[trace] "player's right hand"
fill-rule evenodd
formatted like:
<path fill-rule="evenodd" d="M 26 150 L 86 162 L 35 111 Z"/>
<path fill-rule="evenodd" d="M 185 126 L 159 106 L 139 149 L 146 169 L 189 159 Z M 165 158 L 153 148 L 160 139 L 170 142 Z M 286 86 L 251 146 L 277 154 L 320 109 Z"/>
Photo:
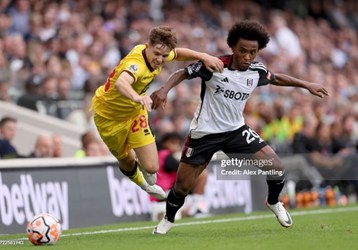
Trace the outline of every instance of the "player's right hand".
<path fill-rule="evenodd" d="M 214 56 L 208 55 L 210 54 L 203 53 L 203 56 L 202 61 L 207 69 L 211 72 L 217 71 L 218 72 L 223 72 L 224 65 L 222 61 L 218 58 Z"/>
<path fill-rule="evenodd" d="M 141 104 L 143 108 L 145 108 L 149 111 L 153 110 L 152 109 L 152 105 L 153 101 L 152 100 L 150 97 L 145 95 L 146 96 L 138 96 L 134 101 Z"/>

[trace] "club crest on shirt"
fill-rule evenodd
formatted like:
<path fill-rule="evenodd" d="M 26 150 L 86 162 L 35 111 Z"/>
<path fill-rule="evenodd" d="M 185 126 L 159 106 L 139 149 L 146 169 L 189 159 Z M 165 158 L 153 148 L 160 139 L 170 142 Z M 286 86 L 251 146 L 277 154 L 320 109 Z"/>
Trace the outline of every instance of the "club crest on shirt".
<path fill-rule="evenodd" d="M 252 87 L 253 85 L 253 79 L 247 79 L 247 85 L 248 87 Z"/>
<path fill-rule="evenodd" d="M 138 65 L 137 64 L 133 64 L 129 66 L 129 70 L 134 73 L 138 70 Z"/>
<path fill-rule="evenodd" d="M 268 72 L 266 77 L 269 81 L 271 77 L 271 73 L 268 71 Z"/>
<path fill-rule="evenodd" d="M 188 158 L 192 156 L 194 150 L 193 149 L 193 148 L 188 147 L 186 151 L 186 157 L 188 157 Z"/>

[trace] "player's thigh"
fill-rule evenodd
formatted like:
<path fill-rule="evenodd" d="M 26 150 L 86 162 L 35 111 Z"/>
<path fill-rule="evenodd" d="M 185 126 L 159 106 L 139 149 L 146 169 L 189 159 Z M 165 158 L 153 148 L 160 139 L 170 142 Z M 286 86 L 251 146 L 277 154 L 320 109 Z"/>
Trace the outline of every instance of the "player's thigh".
<path fill-rule="evenodd" d="M 103 117 L 95 113 L 94 118 L 95 124 L 100 135 L 102 139 L 107 146 L 111 153 L 119 160 L 127 157 L 128 153 L 131 149 L 131 147 L 128 143 L 127 140 L 131 123 L 130 121 L 122 121 L 124 122 L 110 120 Z"/>
<path fill-rule="evenodd" d="M 194 165 L 181 162 L 177 171 L 176 181 L 174 187 L 176 193 L 183 196 L 188 194 L 193 188 L 195 185 L 197 181 L 198 177 L 206 167 L 205 165 Z"/>

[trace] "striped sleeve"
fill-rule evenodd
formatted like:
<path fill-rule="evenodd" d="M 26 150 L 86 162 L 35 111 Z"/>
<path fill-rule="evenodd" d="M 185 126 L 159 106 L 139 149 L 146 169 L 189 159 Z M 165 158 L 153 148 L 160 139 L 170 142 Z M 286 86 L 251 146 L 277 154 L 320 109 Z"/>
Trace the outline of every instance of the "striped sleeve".
<path fill-rule="evenodd" d="M 213 73 L 208 70 L 203 64 L 200 60 L 199 62 L 191 64 L 185 68 L 185 72 L 187 76 L 187 79 L 192 79 L 197 77 L 201 77 L 202 79 L 206 81 L 210 79 L 211 78 Z"/>
<path fill-rule="evenodd" d="M 256 62 L 252 64 L 251 63 L 250 69 L 253 70 L 257 71 L 259 74 L 259 78 L 258 85 L 256 86 L 261 86 L 266 85 L 270 83 L 275 80 L 275 76 L 273 72 L 269 71 L 263 63 Z"/>

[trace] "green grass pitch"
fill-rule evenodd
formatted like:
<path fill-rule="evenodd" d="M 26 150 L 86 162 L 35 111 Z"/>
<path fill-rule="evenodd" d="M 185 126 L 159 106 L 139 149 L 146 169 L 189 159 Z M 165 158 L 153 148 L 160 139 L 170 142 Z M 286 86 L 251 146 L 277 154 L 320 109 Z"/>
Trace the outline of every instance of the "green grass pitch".
<path fill-rule="evenodd" d="M 175 227 L 166 235 L 151 235 L 152 230 L 156 223 L 152 222 L 141 222 L 125 223 L 69 230 L 63 231 L 61 237 L 56 245 L 48 247 L 52 249 L 64 249 L 68 250 L 89 249 L 97 249 L 104 250 L 109 249 L 158 250 L 162 249 L 171 250 L 193 249 L 197 250 L 226 249 L 256 249 L 275 250 L 284 249 L 288 250 L 301 249 L 329 250 L 334 249 L 358 249 L 358 206 L 348 206 L 346 207 L 333 207 L 310 209 L 290 210 L 291 215 L 294 223 L 293 227 L 288 229 L 281 227 L 274 216 L 270 211 L 247 214 L 230 214 L 201 219 L 186 219 L 178 220 Z M 0 249 L 34 249 L 42 246 L 34 246 L 26 239 L 24 233 L 14 235 L 0 235 L 0 242 L 18 239 L 23 240 L 24 244 L 10 245 L 0 245 Z"/>

